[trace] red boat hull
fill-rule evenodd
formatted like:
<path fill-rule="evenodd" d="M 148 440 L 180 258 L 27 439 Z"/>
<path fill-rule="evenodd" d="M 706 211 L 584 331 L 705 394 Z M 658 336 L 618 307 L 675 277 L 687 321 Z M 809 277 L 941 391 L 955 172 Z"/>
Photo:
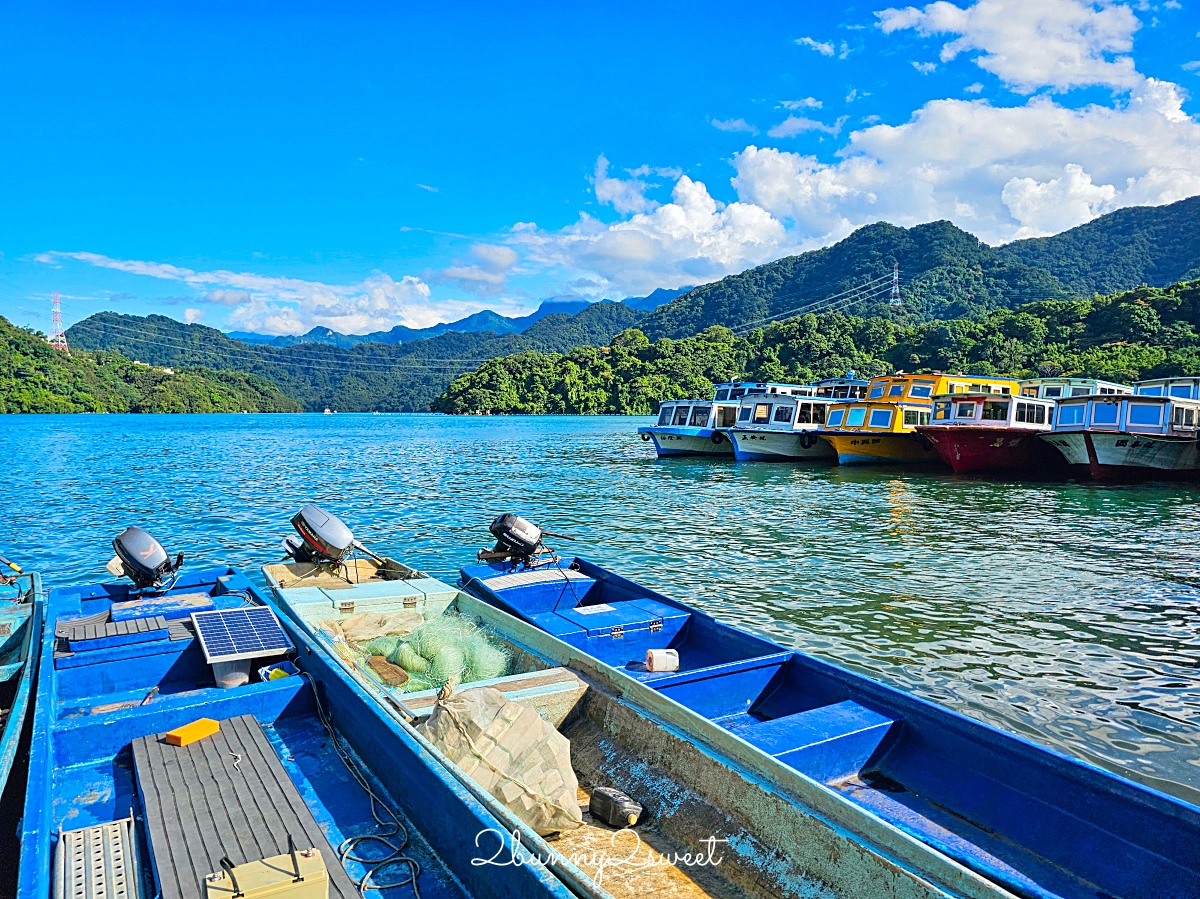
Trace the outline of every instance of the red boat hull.
<path fill-rule="evenodd" d="M 1062 461 L 1053 450 L 1038 439 L 1039 432 L 1004 428 L 928 425 L 916 429 L 932 442 L 940 457 L 956 472 L 1046 468 L 1062 468 Z"/>

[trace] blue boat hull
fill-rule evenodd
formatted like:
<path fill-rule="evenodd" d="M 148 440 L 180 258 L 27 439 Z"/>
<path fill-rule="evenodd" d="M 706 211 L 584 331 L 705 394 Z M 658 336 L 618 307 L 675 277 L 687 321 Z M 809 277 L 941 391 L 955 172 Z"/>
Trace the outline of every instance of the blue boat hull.
<path fill-rule="evenodd" d="M 569 586 L 560 578 L 495 581 L 515 570 L 503 563 L 462 568 L 463 588 L 607 666 L 614 678 L 640 683 L 747 746 L 801 774 L 841 800 L 919 841 L 931 851 L 980 873 L 1009 892 L 1046 899 L 1093 899 L 1098 895 L 1139 899 L 1200 896 L 1200 809 L 845 670 L 749 634 L 582 559 L 562 559 L 561 565 L 578 573 Z M 642 662 L 646 649 L 676 648 L 681 670 L 669 673 L 648 672 Z"/>
<path fill-rule="evenodd" d="M 55 622 L 98 613 L 132 597 L 123 585 L 102 584 L 51 590 L 40 665 L 17 894 L 28 898 L 53 896 L 54 856 L 60 832 L 136 817 L 142 896 L 161 895 L 163 832 L 148 829 L 146 810 L 148 794 L 130 744 L 205 717 L 227 722 L 246 714 L 257 721 L 302 801 L 333 848 L 348 836 L 380 832 L 372 802 L 344 767 L 320 718 L 323 709 L 343 750 L 351 756 L 385 805 L 396 810 L 409 835 L 406 851 L 421 864 L 420 891 L 426 897 L 530 895 L 568 899 L 566 888 L 536 861 L 513 865 L 511 837 L 500 846 L 501 824 L 401 728 L 379 711 L 365 693 L 339 676 L 327 658 L 281 615 L 276 614 L 296 649 L 295 662 L 305 675 L 218 689 L 196 638 L 186 636 L 79 652 L 56 659 Z M 185 574 L 170 592 L 175 595 L 207 593 L 218 608 L 265 602 L 248 580 L 233 568 Z M 231 822 L 222 831 L 233 850 L 265 836 Z M 508 866 L 471 863 L 485 849 Z M 486 830 L 496 835 L 491 844 L 476 846 L 473 838 Z M 367 870 L 351 860 L 344 870 L 353 878 Z M 383 878 L 398 880 L 407 868 L 391 867 Z M 330 871 L 342 869 L 336 855 L 325 860 Z M 193 835 L 198 840 L 206 825 L 201 821 Z"/>

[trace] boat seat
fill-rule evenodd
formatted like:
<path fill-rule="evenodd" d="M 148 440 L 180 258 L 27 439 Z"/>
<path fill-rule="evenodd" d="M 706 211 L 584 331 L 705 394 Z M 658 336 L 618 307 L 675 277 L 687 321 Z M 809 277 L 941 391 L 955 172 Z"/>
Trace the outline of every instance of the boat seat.
<path fill-rule="evenodd" d="M 851 701 L 845 701 L 782 717 L 740 726 L 731 732 L 802 773 L 820 782 L 835 782 L 856 776 L 879 747 L 894 721 Z"/>
<path fill-rule="evenodd" d="M 254 716 L 246 715 L 220 721 L 218 733 L 182 747 L 166 744 L 163 734 L 137 738 L 132 744 L 134 767 L 161 899 L 205 899 L 205 877 L 221 869 L 221 858 L 226 855 L 235 866 L 287 853 L 289 834 L 299 849 L 318 848 L 328 869 L 328 899 L 359 899 L 359 893 Z"/>

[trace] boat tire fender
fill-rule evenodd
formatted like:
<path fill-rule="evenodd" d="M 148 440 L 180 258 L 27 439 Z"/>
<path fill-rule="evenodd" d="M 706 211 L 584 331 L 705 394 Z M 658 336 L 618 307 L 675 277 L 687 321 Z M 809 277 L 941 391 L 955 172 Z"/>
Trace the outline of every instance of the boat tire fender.
<path fill-rule="evenodd" d="M 642 440 L 647 442 L 651 440 L 651 435 L 644 432 L 640 435 Z"/>
<path fill-rule="evenodd" d="M 816 443 L 818 438 L 813 434 L 805 432 L 799 438 L 799 444 L 802 449 L 811 449 Z"/>
<path fill-rule="evenodd" d="M 725 441 L 725 437 L 722 433 L 718 432 L 714 432 L 710 438 L 711 442 L 715 445 L 719 445 Z"/>

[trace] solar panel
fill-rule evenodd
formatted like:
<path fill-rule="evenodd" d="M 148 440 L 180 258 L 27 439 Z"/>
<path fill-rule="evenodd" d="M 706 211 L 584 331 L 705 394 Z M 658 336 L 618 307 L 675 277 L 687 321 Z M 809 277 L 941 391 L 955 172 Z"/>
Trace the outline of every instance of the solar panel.
<path fill-rule="evenodd" d="M 272 611 L 268 607 L 260 607 L 220 610 L 192 613 L 191 618 L 208 663 L 213 663 L 284 654 L 293 648 Z"/>

